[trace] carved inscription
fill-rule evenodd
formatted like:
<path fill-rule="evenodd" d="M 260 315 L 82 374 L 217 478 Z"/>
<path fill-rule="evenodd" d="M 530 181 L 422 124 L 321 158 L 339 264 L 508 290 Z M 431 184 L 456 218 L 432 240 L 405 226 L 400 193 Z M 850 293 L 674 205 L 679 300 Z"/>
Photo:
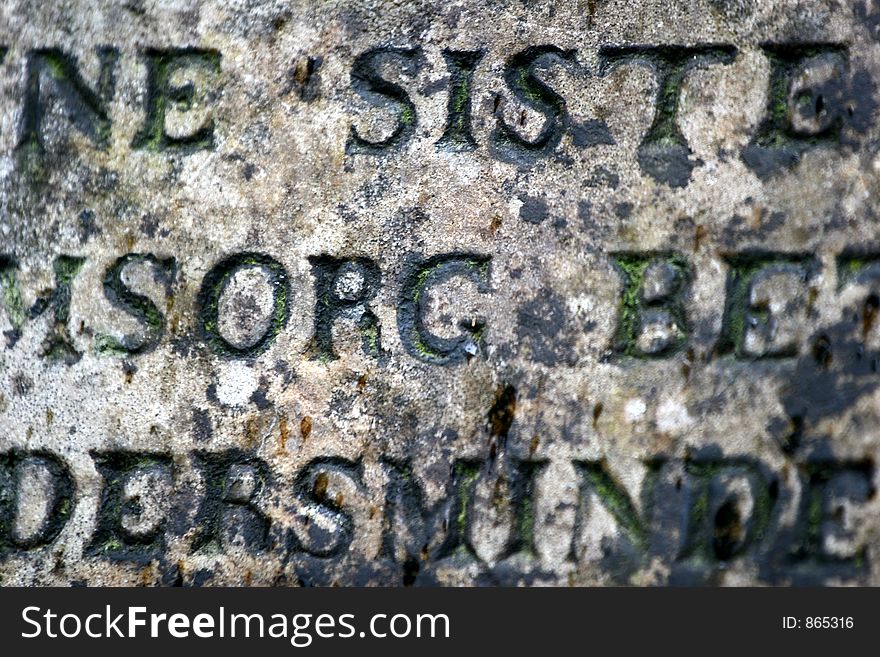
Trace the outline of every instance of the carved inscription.
<path fill-rule="evenodd" d="M 575 563 L 588 559 L 590 536 L 584 534 L 590 517 L 601 506 L 621 530 L 616 545 L 606 548 L 612 576 L 657 557 L 671 566 L 675 581 L 707 584 L 728 562 L 744 559 L 756 565 L 768 582 L 791 577 L 800 582 L 820 582 L 827 577 L 856 578 L 865 567 L 865 545 L 855 539 L 842 503 L 854 511 L 874 494 L 874 469 L 872 463 L 807 460 L 800 465 L 801 475 L 789 485 L 761 461 L 702 455 L 684 461 L 648 460 L 641 501 L 637 504 L 604 462 L 574 461 L 569 467 L 577 495 L 569 558 Z M 241 450 L 191 453 L 186 470 L 196 472 L 203 492 L 195 510 L 181 507 L 179 502 L 192 499 L 190 490 L 171 483 L 184 474 L 177 460 L 164 453 L 110 452 L 92 453 L 103 484 L 88 551 L 89 558 L 145 562 L 161 556 L 169 541 L 184 538 L 191 554 L 214 555 L 230 550 L 282 552 L 289 561 L 313 558 L 334 561 L 349 559 L 355 528 L 368 521 L 328 492 L 330 477 L 342 478 L 363 491 L 363 464 L 333 457 L 319 457 L 298 472 L 293 481 L 278 481 L 260 458 Z M 452 464 L 445 497 L 430 505 L 409 464 L 386 459 L 381 462 L 384 480 L 381 540 L 375 555 L 361 555 L 360 560 L 402 565 L 406 577 L 416 577 L 421 564 L 438 569 L 445 561 L 469 562 L 490 581 L 503 584 L 510 560 L 535 559 L 539 550 L 535 540 L 541 509 L 556 502 L 538 493 L 537 483 L 548 470 L 546 460 L 502 462 L 500 471 L 485 460 L 461 460 Z M 0 508 L 0 550 L 20 552 L 44 550 L 57 540 L 78 504 L 75 481 L 62 457 L 38 450 L 0 453 L 0 475 L 5 483 Z M 500 552 L 487 560 L 473 525 L 489 510 L 476 499 L 477 486 L 498 476 L 505 480 L 507 538 Z M 298 528 L 278 526 L 271 518 L 272 496 L 289 487 L 316 517 L 303 534 Z M 25 521 L 21 496 L 30 494 L 34 477 L 40 477 L 45 501 L 38 521 Z M 792 526 L 781 520 L 792 509 L 797 519 Z"/>
<path fill-rule="evenodd" d="M 109 43 L 70 29 L 45 42 L 30 26 L 0 45 L 0 89 L 8 94 L 0 128 L 0 272 L 0 583 L 327 585 L 877 585 L 878 396 L 880 392 L 880 280 L 877 46 L 878 3 L 860 0 L 851 7 L 793 8 L 714 2 L 696 26 L 702 8 L 633 5 L 634 22 L 614 3 L 421 8 L 396 2 L 370 16 L 364 7 L 309 6 L 261 7 L 160 8 L 180 25 L 154 20 L 154 7 L 124 6 L 145 26 L 168 25 L 167 34 L 136 33 Z"/>
<path fill-rule="evenodd" d="M 797 357 L 801 352 L 804 326 L 810 322 L 810 299 L 817 291 L 809 285 L 819 271 L 819 263 L 811 254 L 748 252 L 724 256 L 722 262 L 727 271 L 726 294 L 715 352 L 744 359 Z M 299 300 L 289 286 L 286 266 L 269 255 L 245 252 L 225 257 L 205 274 L 198 297 L 198 334 L 212 352 L 224 358 L 252 359 L 270 349 Z M 688 315 L 689 283 L 695 273 L 686 255 L 649 251 L 609 254 L 621 284 L 617 309 L 617 326 L 609 341 L 614 354 L 644 358 L 669 358 L 687 346 L 690 323 Z M 492 256 L 454 252 L 424 259 L 412 258 L 398 282 L 397 325 L 401 342 L 409 356 L 442 367 L 464 362 L 481 354 L 489 327 L 483 317 L 461 317 L 459 336 L 450 338 L 434 335 L 425 325 L 426 300 L 432 289 L 458 277 L 471 283 L 481 295 L 498 295 L 492 286 Z M 333 348 L 332 328 L 337 320 L 353 320 L 361 336 L 363 354 L 380 360 L 383 353 L 379 321 L 372 307 L 382 281 L 378 265 L 366 258 L 346 259 L 323 255 L 310 257 L 315 293 L 313 358 L 326 361 L 338 358 Z M 143 324 L 144 337 L 118 339 L 98 333 L 94 341 L 94 351 L 108 355 L 135 356 L 157 347 L 165 331 L 166 318 L 150 299 L 131 290 L 120 277 L 125 268 L 134 263 L 147 264 L 170 291 L 173 289 L 174 258 L 134 253 L 122 256 L 108 266 L 104 279 L 104 293 L 110 302 Z M 17 333 L 24 329 L 28 320 L 49 312 L 53 317 L 40 356 L 73 364 L 81 355 L 71 342 L 67 323 L 72 282 L 85 259 L 73 256 L 59 256 L 54 265 L 56 288 L 38 300 L 26 315 L 22 311 L 14 261 L 5 256 L 3 310 Z M 266 328 L 247 345 L 232 344 L 221 334 L 221 298 L 234 274 L 251 268 L 264 273 L 273 299 L 265 318 Z M 879 279 L 873 259 L 845 254 L 838 258 L 841 286 Z M 864 301 L 861 321 L 873 323 L 877 294 L 872 294 Z"/>
<path fill-rule="evenodd" d="M 852 72 L 846 44 L 783 42 L 757 44 L 770 67 L 765 114 L 741 155 L 746 165 L 763 179 L 795 166 L 806 151 L 821 147 L 837 147 L 869 125 L 871 108 L 859 94 L 873 87 L 863 71 Z M 616 143 L 604 120 L 596 118 L 578 126 L 570 120 L 566 99 L 543 79 L 538 70 L 551 65 L 578 67 L 579 52 L 544 43 L 507 55 L 503 75 L 508 95 L 543 118 L 540 130 L 531 138 L 504 117 L 502 95 L 495 97 L 497 119 L 486 144 L 481 144 L 473 130 L 475 80 L 490 50 L 441 50 L 448 74 L 446 122 L 436 148 L 465 153 L 488 145 L 490 153 L 502 160 L 528 165 L 553 155 L 565 134 L 571 134 L 577 147 Z M 682 88 L 689 73 L 698 67 L 731 65 L 740 54 L 736 47 L 722 42 L 692 45 L 602 45 L 598 51 L 598 67 L 586 75 L 587 82 L 600 80 L 622 66 L 648 65 L 655 79 L 653 119 L 638 148 L 637 159 L 643 174 L 673 188 L 686 187 L 699 163 L 679 128 Z M 222 83 L 222 54 L 215 50 L 192 48 L 148 49 L 140 54 L 146 66 L 144 121 L 131 142 L 131 149 L 185 153 L 214 148 L 216 121 L 210 109 Z M 115 73 L 119 59 L 130 55 L 106 46 L 95 51 L 100 63 L 100 77 L 92 84 L 85 80 L 77 61 L 58 47 L 28 50 L 18 149 L 35 158 L 44 150 L 42 131 L 47 92 L 59 97 L 74 125 L 98 148 L 107 148 L 112 134 Z M 418 110 L 409 90 L 383 72 L 389 67 L 397 68 L 405 77 L 413 77 L 427 65 L 422 47 L 381 46 L 360 53 L 350 67 L 351 90 L 377 111 L 391 113 L 393 127 L 378 137 L 358 126 L 357 116 L 351 121 L 345 147 L 348 155 L 380 155 L 397 152 L 417 137 Z M 169 131 L 167 116 L 171 113 L 200 115 L 193 128 Z M 180 72 L 188 82 L 177 83 Z"/>

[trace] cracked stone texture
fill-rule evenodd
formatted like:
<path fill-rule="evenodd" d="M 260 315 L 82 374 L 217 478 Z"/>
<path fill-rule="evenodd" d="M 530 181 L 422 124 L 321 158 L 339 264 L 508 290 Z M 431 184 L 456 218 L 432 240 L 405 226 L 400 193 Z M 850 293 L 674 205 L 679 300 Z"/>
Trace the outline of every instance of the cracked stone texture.
<path fill-rule="evenodd" d="M 880 3 L 843 1 L 667 0 L 375 2 L 8 1 L 0 7 L 0 44 L 8 48 L 0 67 L 0 252 L 5 256 L 0 331 L 0 582 L 6 585 L 529 584 L 880 584 L 880 478 L 880 387 L 876 224 L 880 207 Z M 442 253 L 489 257 L 485 290 L 462 272 L 428 286 L 418 300 L 426 330 L 449 341 L 465 335 L 460 359 L 448 364 L 426 362 L 398 328 L 402 283 L 414 262 Z M 726 44 L 737 49 L 730 60 L 688 63 L 671 120 L 680 133 L 640 150 L 661 95 L 653 68 L 639 61 L 601 64 L 603 46 Z M 219 65 L 172 69 L 169 83 L 193 89 L 190 100 L 170 99 L 161 129 L 171 138 L 185 138 L 213 121 L 213 144 L 198 148 L 132 146 L 148 119 L 147 50 L 190 47 L 219 52 Z M 34 49 L 57 48 L 74 61 L 85 87 L 100 89 L 99 45 L 116 48 L 114 95 L 103 103 L 110 128 L 99 144 L 54 59 L 41 70 L 39 144 L 23 139 L 28 72 Z M 765 44 L 831 43 L 846 46 L 847 59 L 821 52 L 794 73 L 781 114 L 807 148 L 747 164 L 746 152 L 766 118 L 772 61 Z M 215 264 L 237 252 L 269 255 L 283 266 L 284 284 L 256 265 L 233 275 L 217 300 L 219 336 L 244 352 L 274 326 L 276 292 L 287 284 L 283 325 L 266 349 L 253 357 L 216 353 L 204 336 L 200 288 Z M 532 156 L 517 155 L 494 137 L 501 123 L 533 141 L 554 121 L 507 83 L 506 66 L 517 53 L 548 44 L 559 49 L 536 60 L 535 76 L 561 99 L 557 136 Z M 451 76 L 443 50 L 485 51 L 475 68 L 470 96 L 472 151 L 437 147 L 447 123 Z M 361 53 L 387 46 L 417 49 L 411 60 L 386 56 L 376 73 L 404 89 L 412 109 L 358 93 L 351 71 Z M 156 347 L 137 351 L 150 334 L 149 324 L 112 302 L 103 282 L 115 260 L 129 253 L 155 256 L 123 267 L 121 281 L 160 312 Z M 348 264 L 320 299 L 316 292 L 317 256 L 371 260 L 379 270 L 367 320 L 358 301 L 373 282 L 364 265 Z M 321 357 L 314 317 L 326 299 L 347 305 L 330 330 L 336 359 Z M 352 127 L 369 142 L 385 139 L 401 125 L 405 140 L 379 153 L 351 153 Z M 70 278 L 69 312 L 58 315 L 58 257 L 82 258 L 60 272 Z M 405 509 L 415 491 L 440 511 L 422 527 Z M 657 152 L 671 154 L 669 178 L 649 174 Z M 210 454 L 236 454 L 232 462 L 211 468 Z M 763 261 L 736 258 L 757 253 L 791 255 Z"/>

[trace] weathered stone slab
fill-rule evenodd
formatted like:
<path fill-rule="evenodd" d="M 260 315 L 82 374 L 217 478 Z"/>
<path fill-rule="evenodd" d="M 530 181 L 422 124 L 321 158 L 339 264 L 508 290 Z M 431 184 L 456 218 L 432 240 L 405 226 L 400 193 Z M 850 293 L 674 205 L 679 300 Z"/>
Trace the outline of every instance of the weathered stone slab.
<path fill-rule="evenodd" d="M 0 331 L 0 581 L 4 584 L 752 584 L 879 584 L 880 512 L 877 466 L 880 449 L 880 242 L 877 231 L 880 190 L 880 4 L 875 1 L 603 0 L 576 2 L 30 2 L 9 0 L 0 7 Z"/>

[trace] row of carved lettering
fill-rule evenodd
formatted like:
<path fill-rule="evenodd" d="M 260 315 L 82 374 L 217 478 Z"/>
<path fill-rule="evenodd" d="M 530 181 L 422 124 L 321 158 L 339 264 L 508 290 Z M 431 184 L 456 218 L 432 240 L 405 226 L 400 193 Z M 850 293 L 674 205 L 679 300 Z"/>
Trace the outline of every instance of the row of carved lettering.
<path fill-rule="evenodd" d="M 267 350 L 286 325 L 290 314 L 291 294 L 287 271 L 279 261 L 265 254 L 246 252 L 224 257 L 205 275 L 198 298 L 199 336 L 212 352 L 227 359 L 253 359 Z M 727 293 L 720 337 L 714 352 L 744 358 L 797 356 L 798 340 L 778 329 L 784 311 L 772 311 L 774 305 L 798 306 L 805 312 L 810 303 L 809 283 L 819 270 L 818 260 L 809 254 L 749 252 L 727 256 Z M 685 307 L 693 274 L 688 258 L 675 252 L 651 252 L 611 253 L 622 283 L 617 325 L 609 352 L 621 357 L 660 358 L 672 356 L 687 345 L 690 326 Z M 397 304 L 397 325 L 406 352 L 422 361 L 440 365 L 456 364 L 480 354 L 485 345 L 486 321 L 480 318 L 461 319 L 461 334 L 451 339 L 433 334 L 425 324 L 428 292 L 452 278 L 461 277 L 473 284 L 479 293 L 490 294 L 491 256 L 470 253 L 449 253 L 409 261 L 400 280 Z M 371 258 L 341 258 L 325 255 L 310 257 L 315 284 L 313 359 L 334 360 L 333 327 L 338 320 L 354 321 L 361 336 L 363 353 L 376 358 L 384 357 L 379 320 L 370 305 L 379 292 L 382 272 Z M 68 329 L 72 285 L 85 260 L 79 257 L 59 256 L 54 263 L 55 288 L 25 309 L 13 259 L 0 257 L 0 286 L 11 328 L 6 334 L 8 346 L 14 346 L 28 320 L 49 311 L 53 316 L 41 356 L 73 364 L 81 358 Z M 148 265 L 169 293 L 176 277 L 176 260 L 132 252 L 117 259 L 105 270 L 103 292 L 110 302 L 140 323 L 144 335 L 117 338 L 99 333 L 95 341 L 96 353 L 129 356 L 147 353 L 159 344 L 166 329 L 166 317 L 151 299 L 132 290 L 123 280 L 123 273 L 129 265 Z M 220 299 L 235 274 L 255 267 L 266 275 L 273 296 L 265 333 L 243 346 L 230 343 L 220 331 Z M 860 326 L 865 340 L 880 306 L 875 288 L 880 282 L 880 256 L 846 252 L 836 259 L 840 288 L 855 284 L 865 285 L 869 292 L 858 308 L 853 309 L 852 326 Z M 781 278 L 792 279 L 800 291 L 794 298 L 771 299 L 757 289 L 763 283 Z M 352 273 L 359 282 L 353 289 L 340 291 L 340 281 Z"/>
<path fill-rule="evenodd" d="M 786 482 L 758 459 L 719 456 L 712 449 L 684 460 L 657 458 L 644 462 L 647 472 L 640 505 L 634 502 L 603 461 L 573 461 L 580 488 L 569 559 L 578 561 L 578 544 L 593 497 L 613 517 L 621 536 L 616 548 L 640 564 L 655 556 L 690 567 L 710 568 L 742 557 L 758 562 L 766 579 L 786 575 L 856 577 L 870 570 L 868 549 L 850 529 L 847 507 L 862 505 L 874 498 L 874 466 L 869 460 L 837 461 L 809 458 L 798 465 L 797 482 Z M 190 456 L 204 488 L 196 511 L 189 485 L 172 486 L 180 466 L 170 453 L 101 451 L 90 453 L 104 481 L 94 529 L 85 554 L 113 559 L 142 561 L 162 557 L 168 532 L 186 534 L 193 528 L 190 552 L 221 553 L 234 540 L 252 552 L 284 550 L 326 559 L 345 556 L 353 540 L 356 526 L 353 510 L 336 492 L 342 482 L 365 494 L 363 462 L 334 457 L 316 457 L 289 482 L 278 482 L 266 462 L 251 453 L 235 449 L 218 452 L 196 451 Z M 475 491 L 479 482 L 498 477 L 507 482 L 508 537 L 498 561 L 517 555 L 536 556 L 536 512 L 547 500 L 538 499 L 536 481 L 550 462 L 505 458 L 500 461 L 458 460 L 452 464 L 444 498 L 429 506 L 409 463 L 382 458 L 385 503 L 378 559 L 416 558 L 427 563 L 455 556 L 481 561 L 474 544 Z M 0 479 L 4 484 L 0 498 L 0 555 L 37 550 L 57 540 L 79 502 L 75 480 L 61 456 L 44 450 L 14 450 L 0 453 Z M 24 538 L 17 532 L 17 498 L 28 470 L 43 469 L 53 489 L 41 525 Z M 290 487 L 306 515 L 319 514 L 324 520 L 314 532 L 274 526 L 265 509 L 269 494 L 282 498 Z M 179 505 L 159 498 L 163 478 L 180 501 Z M 796 509 L 796 522 L 789 527 L 780 521 L 785 509 Z M 128 486 L 137 477 L 152 479 L 152 486 Z M 840 554 L 840 544 L 847 545 L 848 553 Z M 162 513 L 144 513 L 148 506 Z"/>
<path fill-rule="evenodd" d="M 796 163 L 804 151 L 817 146 L 839 144 L 844 127 L 863 132 L 873 119 L 872 81 L 866 71 L 851 76 L 848 47 L 835 43 L 777 43 L 760 45 L 771 66 L 765 115 L 742 155 L 745 163 L 763 177 Z M 665 45 L 601 46 L 597 76 L 603 77 L 620 64 L 644 64 L 650 66 L 656 79 L 654 118 L 638 149 L 638 161 L 644 173 L 674 187 L 686 186 L 697 163 L 678 124 L 679 105 L 684 79 L 698 65 L 734 62 L 738 49 L 728 44 L 705 44 L 689 46 Z M 556 62 L 572 65 L 576 52 L 551 45 L 530 46 L 507 59 L 503 76 L 510 92 L 523 106 L 543 115 L 540 134 L 530 139 L 503 117 L 501 95 L 496 97 L 497 122 L 489 141 L 492 155 L 522 164 L 550 155 L 566 133 L 577 147 L 616 143 L 604 121 L 597 118 L 578 125 L 568 115 L 565 100 L 540 77 L 540 69 Z M 100 76 L 94 88 L 85 83 L 74 59 L 56 48 L 28 51 L 19 148 L 39 152 L 43 149 L 41 133 L 45 101 L 41 85 L 43 72 L 49 72 L 77 126 L 100 148 L 108 145 L 112 123 L 107 109 L 115 91 L 115 67 L 119 54 L 114 48 L 99 48 Z M 214 147 L 214 118 L 208 117 L 201 126 L 185 135 L 171 135 L 166 128 L 166 113 L 171 106 L 186 113 L 198 94 L 210 98 L 212 90 L 173 82 L 175 73 L 201 71 L 215 77 L 221 70 L 221 54 L 213 50 L 180 48 L 146 51 L 147 71 L 146 120 L 132 142 L 133 148 L 187 151 Z M 381 76 L 380 70 L 386 61 L 396 62 L 413 75 L 425 64 L 421 47 L 379 47 L 358 55 L 351 68 L 351 87 L 371 105 L 392 112 L 396 120 L 392 132 L 382 139 L 367 139 L 352 124 L 346 147 L 349 153 L 379 154 L 398 149 L 415 136 L 418 119 L 416 105 L 402 86 Z M 436 147 L 454 151 L 471 151 L 478 147 L 472 128 L 473 76 L 486 50 L 460 51 L 444 49 L 442 53 L 448 68 L 448 99 L 445 129 Z M 830 66 L 832 72 L 806 88 L 807 71 Z M 307 58 L 306 75 L 316 66 L 317 58 Z M 8 49 L 0 48 L 0 62 Z"/>

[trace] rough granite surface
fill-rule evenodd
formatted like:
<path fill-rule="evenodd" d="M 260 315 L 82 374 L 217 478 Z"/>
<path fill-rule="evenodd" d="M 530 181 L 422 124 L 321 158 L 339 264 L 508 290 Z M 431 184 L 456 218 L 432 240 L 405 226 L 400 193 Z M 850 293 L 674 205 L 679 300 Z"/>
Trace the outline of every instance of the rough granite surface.
<path fill-rule="evenodd" d="M 0 11 L 0 583 L 6 585 L 747 585 L 880 585 L 880 320 L 880 3 L 875 0 L 512 0 L 429 2 L 3 0 Z"/>

